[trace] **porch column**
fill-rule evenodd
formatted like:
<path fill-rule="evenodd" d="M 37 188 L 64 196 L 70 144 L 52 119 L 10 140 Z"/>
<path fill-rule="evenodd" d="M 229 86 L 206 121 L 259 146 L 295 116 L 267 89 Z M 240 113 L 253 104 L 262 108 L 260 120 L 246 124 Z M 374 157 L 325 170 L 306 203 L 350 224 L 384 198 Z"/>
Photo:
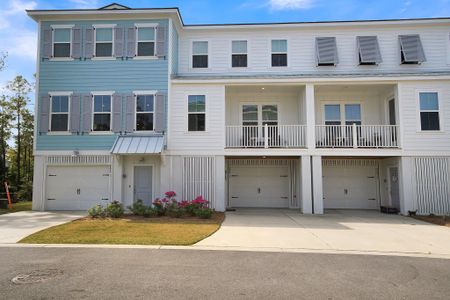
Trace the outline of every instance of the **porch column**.
<path fill-rule="evenodd" d="M 111 182 L 112 186 L 112 199 L 110 199 L 114 201 L 116 200 L 122 203 L 124 203 L 123 195 L 122 191 L 123 185 L 123 163 L 124 157 L 119 155 L 113 155 L 112 158 L 112 178 Z"/>
<path fill-rule="evenodd" d="M 398 181 L 399 179 L 400 199 L 400 210 L 401 214 L 406 215 L 408 214 L 408 211 L 413 211 L 417 209 L 415 202 L 413 192 L 415 186 L 414 179 L 413 157 L 401 157 L 399 165 L 399 176 Z"/>
<path fill-rule="evenodd" d="M 311 177 L 311 156 L 305 155 L 306 156 L 301 156 L 300 167 L 301 172 L 299 178 L 300 178 L 301 194 L 301 208 L 303 214 L 313 214 L 312 208 L 312 204 Z"/>
<path fill-rule="evenodd" d="M 315 105 L 314 84 L 305 84 L 305 96 L 304 100 L 305 104 L 305 118 L 307 127 L 306 130 L 306 147 L 309 149 L 315 149 Z"/>
<path fill-rule="evenodd" d="M 224 212 L 226 207 L 225 190 L 225 157 L 223 156 L 216 156 L 215 159 L 215 210 Z"/>
<path fill-rule="evenodd" d="M 322 156 L 312 156 L 311 159 L 312 178 L 313 210 L 314 214 L 324 214 L 323 195 L 323 191 L 322 168 Z"/>

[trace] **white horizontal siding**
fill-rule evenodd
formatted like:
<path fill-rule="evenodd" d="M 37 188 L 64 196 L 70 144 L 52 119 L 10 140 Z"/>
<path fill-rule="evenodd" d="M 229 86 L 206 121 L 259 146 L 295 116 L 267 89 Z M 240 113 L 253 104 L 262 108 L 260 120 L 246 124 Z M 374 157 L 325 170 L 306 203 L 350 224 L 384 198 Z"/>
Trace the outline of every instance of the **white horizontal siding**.
<path fill-rule="evenodd" d="M 450 81 L 415 81 L 417 82 L 400 83 L 398 90 L 401 116 L 400 127 L 402 139 L 402 147 L 404 150 L 417 151 L 450 151 Z M 441 109 L 440 114 L 442 129 L 440 132 L 424 132 L 420 131 L 420 121 L 419 112 L 418 93 L 421 91 L 434 91 L 439 92 Z"/>
<path fill-rule="evenodd" d="M 168 144 L 168 150 L 223 150 L 225 146 L 225 87 L 222 85 L 172 85 L 172 92 L 170 98 L 170 107 L 169 118 L 170 124 Z M 189 132 L 188 128 L 187 103 L 188 95 L 206 95 L 206 132 Z"/>
<path fill-rule="evenodd" d="M 448 43 L 450 30 L 447 26 L 413 25 L 401 26 L 396 24 L 388 26 L 375 26 L 360 28 L 354 26 L 334 28 L 322 28 L 252 29 L 243 28 L 238 30 L 234 29 L 224 30 L 213 29 L 205 30 L 184 30 L 180 36 L 179 53 L 179 71 L 180 75 L 192 73 L 215 74 L 252 73 L 294 72 L 338 73 L 343 72 L 366 72 L 428 70 L 450 70 L 447 60 Z M 422 41 L 427 61 L 420 65 L 400 65 L 400 58 L 398 38 L 400 34 L 419 34 Z M 381 54 L 383 61 L 379 66 L 358 66 L 356 39 L 358 35 L 374 35 L 378 36 Z M 335 67 L 316 67 L 315 48 L 315 38 L 320 36 L 333 36 L 337 38 L 339 64 Z M 288 39 L 288 68 L 270 68 L 270 39 Z M 193 40 L 209 40 L 209 69 L 191 69 L 191 45 Z M 231 68 L 231 40 L 248 40 L 249 67 L 242 69 Z"/>

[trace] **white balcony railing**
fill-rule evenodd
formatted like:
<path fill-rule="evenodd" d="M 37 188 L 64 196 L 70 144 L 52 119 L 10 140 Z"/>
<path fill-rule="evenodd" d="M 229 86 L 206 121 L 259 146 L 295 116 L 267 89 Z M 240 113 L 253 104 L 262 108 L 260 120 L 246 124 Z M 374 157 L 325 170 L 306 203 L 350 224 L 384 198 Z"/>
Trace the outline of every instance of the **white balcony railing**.
<path fill-rule="evenodd" d="M 354 124 L 352 125 L 316 125 L 316 147 L 321 148 L 399 148 L 398 139 L 398 125 L 358 125 Z"/>
<path fill-rule="evenodd" d="M 235 125 L 226 126 L 226 147 L 229 148 L 300 148 L 305 147 L 305 143 L 306 125 L 257 125 L 253 126 Z"/>

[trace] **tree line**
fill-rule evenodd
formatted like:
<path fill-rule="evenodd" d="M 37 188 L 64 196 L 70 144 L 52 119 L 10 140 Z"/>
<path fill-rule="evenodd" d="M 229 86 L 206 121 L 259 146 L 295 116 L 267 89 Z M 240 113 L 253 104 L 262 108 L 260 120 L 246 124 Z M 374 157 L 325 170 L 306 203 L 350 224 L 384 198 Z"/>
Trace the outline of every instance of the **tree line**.
<path fill-rule="evenodd" d="M 32 112 L 27 105 L 30 103 L 29 94 L 34 90 L 34 86 L 25 78 L 19 75 L 9 81 L 4 89 L 0 90 L 0 180 L 1 184 L 0 188 L 0 192 L 4 192 L 4 182 L 7 182 L 13 195 L 13 199 L 20 200 L 31 200 L 32 196 L 33 168 L 33 131 L 34 117 Z M 0 52 L 0 73 L 6 66 L 6 54 Z M 4 198 L 1 194 L 0 198 Z"/>

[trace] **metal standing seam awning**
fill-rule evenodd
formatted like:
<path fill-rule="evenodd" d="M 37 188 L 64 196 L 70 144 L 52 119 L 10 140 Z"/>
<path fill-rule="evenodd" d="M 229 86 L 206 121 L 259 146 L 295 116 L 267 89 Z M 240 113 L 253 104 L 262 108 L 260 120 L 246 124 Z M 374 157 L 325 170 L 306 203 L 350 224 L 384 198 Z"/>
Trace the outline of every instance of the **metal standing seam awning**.
<path fill-rule="evenodd" d="M 110 152 L 113 154 L 157 154 L 161 153 L 164 145 L 164 136 L 118 136 Z"/>

